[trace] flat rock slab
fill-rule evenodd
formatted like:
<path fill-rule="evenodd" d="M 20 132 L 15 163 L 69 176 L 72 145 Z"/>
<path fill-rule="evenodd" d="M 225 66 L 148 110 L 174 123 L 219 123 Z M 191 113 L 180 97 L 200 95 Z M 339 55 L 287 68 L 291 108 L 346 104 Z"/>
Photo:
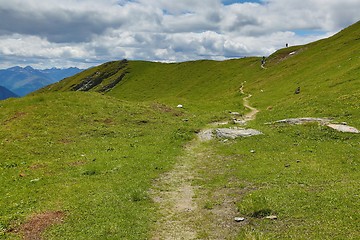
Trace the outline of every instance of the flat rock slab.
<path fill-rule="evenodd" d="M 275 123 L 293 124 L 299 124 L 312 123 L 316 122 L 322 124 L 328 124 L 330 121 L 330 119 L 324 118 L 316 118 L 307 117 L 303 118 L 292 118 L 275 121 Z"/>
<path fill-rule="evenodd" d="M 232 128 L 219 128 L 215 130 L 216 132 L 216 136 L 220 138 L 224 138 L 233 139 L 241 137 L 248 137 L 262 134 L 263 133 L 259 131 L 254 129 L 233 128 Z"/>
<path fill-rule="evenodd" d="M 202 141 L 210 141 L 213 137 L 213 130 L 211 129 L 204 129 L 206 130 L 201 130 L 198 134 L 198 136 L 201 142 Z"/>
<path fill-rule="evenodd" d="M 360 131 L 354 127 L 352 127 L 345 124 L 347 123 L 342 124 L 338 124 L 330 123 L 330 119 L 326 118 L 316 118 L 306 117 L 304 118 L 292 118 L 280 120 L 273 122 L 274 123 L 291 124 L 300 125 L 298 124 L 313 123 L 318 123 L 324 125 L 340 132 L 355 133 L 360 133 Z M 267 124 L 271 124 L 273 123 L 269 123 Z"/>
<path fill-rule="evenodd" d="M 360 133 L 360 131 L 354 127 L 349 126 L 340 124 L 327 124 L 327 126 L 331 128 L 341 132 L 354 133 Z"/>

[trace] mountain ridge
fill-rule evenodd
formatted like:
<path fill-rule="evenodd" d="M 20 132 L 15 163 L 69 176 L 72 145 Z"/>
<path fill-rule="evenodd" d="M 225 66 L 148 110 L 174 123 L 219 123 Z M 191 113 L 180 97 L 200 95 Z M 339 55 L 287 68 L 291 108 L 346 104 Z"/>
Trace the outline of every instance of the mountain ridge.
<path fill-rule="evenodd" d="M 0 85 L 2 85 L 16 94 L 20 96 L 23 96 L 41 88 L 45 86 L 53 83 L 82 71 L 82 69 L 74 68 L 61 69 L 57 68 L 45 69 L 41 70 L 32 68 L 31 66 L 21 67 L 16 66 L 9 68 L 0 70 Z"/>
<path fill-rule="evenodd" d="M 0 86 L 0 100 L 3 100 L 14 97 L 18 97 L 17 95 L 8 89 L 2 86 Z"/>

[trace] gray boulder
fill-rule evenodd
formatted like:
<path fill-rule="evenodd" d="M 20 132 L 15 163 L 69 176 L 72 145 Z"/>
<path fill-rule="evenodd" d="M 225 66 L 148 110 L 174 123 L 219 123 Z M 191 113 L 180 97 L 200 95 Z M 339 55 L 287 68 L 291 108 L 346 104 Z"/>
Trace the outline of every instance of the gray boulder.
<path fill-rule="evenodd" d="M 224 138 L 233 139 L 241 137 L 248 137 L 262 134 L 263 133 L 259 131 L 254 129 L 234 128 L 219 128 L 217 129 L 216 130 L 216 136 L 220 138 Z"/>

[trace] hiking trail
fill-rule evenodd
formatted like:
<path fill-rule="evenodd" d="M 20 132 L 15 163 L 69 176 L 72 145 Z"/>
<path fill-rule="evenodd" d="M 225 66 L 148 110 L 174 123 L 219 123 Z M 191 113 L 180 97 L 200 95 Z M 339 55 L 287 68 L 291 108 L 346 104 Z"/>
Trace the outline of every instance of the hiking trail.
<path fill-rule="evenodd" d="M 204 189 L 193 182 L 199 178 L 199 169 L 211 171 L 215 171 L 218 175 L 217 169 L 205 169 L 209 161 L 213 161 L 210 149 L 202 143 L 212 139 L 214 128 L 223 125 L 228 124 L 228 122 L 211 123 L 211 129 L 204 129 L 199 133 L 197 137 L 187 144 L 184 148 L 184 154 L 178 157 L 177 163 L 172 170 L 166 173 L 156 181 L 150 194 L 159 207 L 160 213 L 162 217 L 158 219 L 152 232 L 152 239 L 157 240 L 164 239 L 169 240 L 174 239 L 221 239 L 225 236 L 229 237 L 235 236 L 236 230 L 240 225 L 233 220 L 236 213 L 236 207 L 234 204 L 234 200 L 229 198 L 229 189 L 223 190 L 216 193 L 216 198 L 221 200 L 221 204 L 212 210 L 205 209 L 203 205 L 207 202 L 206 196 L 210 194 Z M 259 111 L 255 108 L 251 107 L 249 103 L 250 94 L 243 98 L 243 105 L 251 111 L 242 116 L 243 121 L 247 122 L 255 119 L 256 115 Z M 243 84 L 239 90 L 244 95 Z M 206 231 L 206 238 L 201 236 Z"/>
<path fill-rule="evenodd" d="M 249 102 L 249 98 L 253 97 L 252 96 L 250 93 L 249 95 L 243 98 L 243 104 L 246 108 L 250 109 L 250 112 L 246 113 L 243 117 L 243 120 L 246 122 L 250 121 L 255 120 L 256 116 L 256 115 L 259 111 L 259 110 L 251 106 L 250 106 Z M 243 84 L 240 88 L 240 92 L 245 95 L 243 88 L 244 86 Z"/>

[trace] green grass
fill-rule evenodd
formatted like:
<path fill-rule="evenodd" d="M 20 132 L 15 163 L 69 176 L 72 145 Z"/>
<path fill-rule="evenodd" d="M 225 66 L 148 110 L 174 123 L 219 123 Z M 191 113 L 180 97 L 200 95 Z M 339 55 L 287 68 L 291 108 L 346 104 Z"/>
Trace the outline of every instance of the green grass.
<path fill-rule="evenodd" d="M 143 239 L 147 237 L 149 226 L 154 218 L 154 206 L 148 196 L 147 192 L 153 180 L 171 167 L 182 148 L 182 144 L 191 138 L 194 133 L 192 126 L 181 119 L 187 115 L 185 111 L 169 108 L 163 111 L 164 106 L 157 104 L 149 106 L 142 104 L 130 104 L 113 98 L 91 93 L 57 93 L 59 94 L 42 95 L 1 102 L 0 121 L 2 125 L 0 132 L 1 139 L 0 152 L 1 184 L 0 220 L 2 237 L 16 238 L 14 234 L 4 232 L 16 228 L 34 213 L 55 210 L 65 211 L 67 221 L 47 233 L 47 240 L 60 236 L 64 239 L 97 239 Z"/>
<path fill-rule="evenodd" d="M 210 121 L 216 121 L 220 118 L 224 118 L 225 113 L 232 111 L 239 111 L 244 110 L 242 103 L 242 98 L 239 89 L 244 81 L 248 80 L 249 75 L 259 72 L 261 69 L 258 63 L 259 58 L 247 58 L 243 59 L 224 61 L 210 61 L 206 60 L 200 61 L 167 64 L 138 61 L 129 61 L 125 69 L 121 69 L 119 73 L 128 72 L 120 83 L 106 94 L 129 102 L 158 102 L 163 103 L 169 106 L 176 106 L 181 103 L 186 110 L 193 113 L 196 122 L 202 122 L 204 125 Z M 115 71 L 120 62 L 111 62 L 88 70 L 73 77 L 40 90 L 39 92 L 58 91 L 70 91 L 71 87 L 93 75 L 96 72 Z M 90 90 L 97 91 L 97 88 Z"/>
<path fill-rule="evenodd" d="M 252 78 L 247 90 L 253 94 L 252 102 L 257 107 L 264 111 L 259 116 L 261 121 L 269 121 L 278 120 L 283 118 L 311 116 L 314 117 L 332 117 L 339 121 L 345 121 L 360 128 L 360 109 L 359 105 L 360 91 L 360 73 L 359 69 L 360 63 L 359 53 L 360 41 L 358 37 L 360 33 L 360 23 L 356 24 L 328 39 L 321 40 L 304 46 L 282 49 L 270 56 L 267 62 L 267 69 L 263 71 L 258 75 Z M 294 94 L 296 87 L 301 87 L 301 94 Z M 298 53 L 294 55 L 288 54 L 295 51 Z M 278 60 L 285 57 L 287 60 L 280 61 Z M 271 110 L 266 109 L 271 106 Z"/>
<path fill-rule="evenodd" d="M 247 218 L 248 224 L 240 230 L 239 239 L 247 239 L 246 236 L 261 236 L 260 239 L 356 239 L 360 237 L 358 229 L 360 215 L 358 210 L 360 206 L 358 199 L 360 192 L 358 187 L 359 171 L 359 135 L 339 133 L 327 128 L 315 125 L 270 127 L 257 125 L 266 134 L 252 138 L 245 138 L 228 142 L 216 141 L 209 143 L 203 151 L 209 154 L 210 161 L 199 172 L 201 181 L 195 182 L 208 192 L 208 202 L 218 200 L 211 194 L 229 189 L 228 198 L 234 201 L 238 210 L 238 215 Z M 262 218 L 271 215 L 276 215 L 279 219 L 271 220 Z M 250 152 L 255 149 L 255 153 Z"/>
<path fill-rule="evenodd" d="M 10 229 L 16 229 L 34 213 L 55 210 L 65 211 L 66 218 L 63 223 L 53 227 L 46 232 L 46 239 L 114 239 L 147 239 L 159 213 L 156 204 L 147 196 L 153 180 L 172 168 L 179 155 L 183 155 L 183 145 L 190 141 L 198 130 L 213 122 L 231 118 L 229 111 L 245 113 L 239 88 L 244 84 L 244 91 L 253 95 L 249 103 L 261 111 L 249 126 L 262 131 L 264 135 L 224 142 L 215 140 L 201 145 L 197 150 L 206 153 L 208 161 L 200 161 L 202 165 L 197 168 L 198 177 L 194 182 L 208 198 L 200 207 L 204 210 L 210 211 L 222 204 L 214 193 L 225 191 L 238 210 L 237 214 L 246 217 L 247 221 L 239 230 L 238 239 L 359 239 L 359 143 L 359 134 L 341 133 L 316 124 L 296 126 L 268 125 L 264 123 L 291 117 L 330 117 L 339 122 L 343 121 L 360 129 L 360 57 L 360 22 L 334 36 L 314 43 L 279 50 L 267 59 L 266 69 L 260 69 L 260 57 L 225 61 L 200 61 L 168 64 L 137 61 L 122 62 L 115 61 L 88 70 L 43 89 L 31 96 L 0 102 L 0 177 L 2 185 L 0 189 L 0 237 L 7 239 L 20 238 Z M 87 93 L 70 91 L 73 87 L 87 79 L 99 80 L 103 81 Z M 114 88 L 103 95 L 96 93 L 119 78 L 122 74 L 126 75 Z M 277 221 L 262 218 L 270 214 L 278 216 Z M 293 94 L 298 85 L 301 89 L 301 94 Z M 209 236 L 205 230 L 199 232 L 199 236 Z M 177 104 L 183 104 L 185 108 L 177 109 Z"/>

